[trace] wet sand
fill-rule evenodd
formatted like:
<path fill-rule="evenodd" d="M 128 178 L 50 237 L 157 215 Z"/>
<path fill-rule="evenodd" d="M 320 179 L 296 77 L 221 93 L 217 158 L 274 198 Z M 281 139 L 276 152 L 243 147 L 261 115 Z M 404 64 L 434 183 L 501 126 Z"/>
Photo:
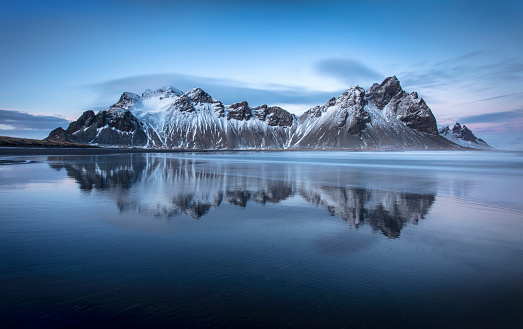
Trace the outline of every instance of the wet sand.
<path fill-rule="evenodd" d="M 184 152 L 193 153 L 211 153 L 234 152 L 275 152 L 304 151 L 327 152 L 335 151 L 348 152 L 377 152 L 412 151 L 418 151 L 416 150 L 388 150 L 358 149 L 226 149 L 214 150 L 192 149 L 157 149 L 135 148 L 118 148 L 90 147 L 75 148 L 57 147 L 0 147 L 0 156 L 15 156 L 38 155 L 102 155 L 113 154 L 136 153 L 180 153 Z M 477 150 L 464 148 L 460 151 L 481 151 Z M 419 150 L 420 151 L 451 151 L 449 150 Z"/>
<path fill-rule="evenodd" d="M 110 154 L 133 153 L 168 153 L 191 152 L 216 152 L 212 150 L 199 150 L 177 149 L 150 149 L 128 148 L 79 148 L 41 147 L 0 147 L 0 156 L 13 156 L 36 155 L 101 155 Z"/>

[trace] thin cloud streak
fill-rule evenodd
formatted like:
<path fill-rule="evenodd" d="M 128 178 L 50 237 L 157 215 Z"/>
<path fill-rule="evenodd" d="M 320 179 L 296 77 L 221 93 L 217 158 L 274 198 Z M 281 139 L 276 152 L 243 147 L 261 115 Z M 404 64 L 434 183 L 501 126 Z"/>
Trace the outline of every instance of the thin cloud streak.
<path fill-rule="evenodd" d="M 59 126 L 67 126 L 70 122 L 62 117 L 45 115 L 38 115 L 12 110 L 0 109 L 0 127 L 4 130 L 16 130 L 14 129 L 23 130 L 27 129 L 30 130 L 48 130 L 57 128 Z"/>
<path fill-rule="evenodd" d="M 329 58 L 318 61 L 315 66 L 317 72 L 322 75 L 333 77 L 344 83 L 350 85 L 355 83 L 362 84 L 369 82 L 375 82 L 383 80 L 383 75 L 360 62 L 352 59 L 334 58 Z"/>
<path fill-rule="evenodd" d="M 513 93 L 496 96 L 467 102 L 456 104 L 456 106 L 465 105 L 483 102 L 487 102 L 495 100 L 510 98 L 514 98 L 518 96 L 523 96 L 523 92 L 518 92 L 520 93 Z"/>
<path fill-rule="evenodd" d="M 471 123 L 508 123 L 516 121 L 523 121 L 523 109 L 516 109 L 518 110 L 499 112 L 482 114 L 480 115 L 475 115 L 463 117 L 461 119 L 462 122 Z"/>
<path fill-rule="evenodd" d="M 469 92 L 476 92 L 496 89 L 498 84 L 506 83 L 508 80 L 513 84 L 518 81 L 523 81 L 523 62 L 520 60 L 501 60 L 497 59 L 493 61 L 492 58 L 497 58 L 483 51 L 479 51 L 444 60 L 429 66 L 419 67 L 413 70 L 403 72 L 399 75 L 404 78 L 404 83 L 411 88 L 434 89 L 432 88 Z"/>

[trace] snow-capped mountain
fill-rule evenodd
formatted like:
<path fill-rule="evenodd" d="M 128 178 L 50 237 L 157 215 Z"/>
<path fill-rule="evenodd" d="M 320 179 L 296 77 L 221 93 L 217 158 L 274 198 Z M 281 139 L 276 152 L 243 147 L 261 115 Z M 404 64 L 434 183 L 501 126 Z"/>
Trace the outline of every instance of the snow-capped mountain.
<path fill-rule="evenodd" d="M 476 137 L 471 130 L 464 125 L 462 127 L 457 121 L 451 130 L 449 126 L 444 127 L 439 130 L 440 135 L 456 144 L 466 147 L 477 149 L 493 149 L 485 141 L 481 139 Z"/>
<path fill-rule="evenodd" d="M 155 148 L 226 149 L 438 149 L 460 148 L 456 144 L 439 135 L 435 118 L 427 104 L 415 92 L 408 94 L 402 89 L 397 77 L 389 77 L 380 84 L 375 84 L 367 91 L 358 86 L 351 87 L 337 98 L 333 98 L 323 105 L 312 108 L 299 117 L 279 107 L 264 105 L 252 108 L 246 101 L 225 106 L 198 87 L 185 93 L 171 87 L 145 91 L 142 95 L 125 92 L 115 104 L 95 114 L 92 110 L 84 112 L 77 121 L 71 123 L 67 129 L 57 128 L 50 133 L 46 140 L 66 141 L 113 146 L 133 146 Z"/>
<path fill-rule="evenodd" d="M 87 111 L 66 129 L 56 128 L 47 139 L 52 140 L 66 140 L 93 144 L 123 146 L 139 146 L 155 148 L 178 148 L 223 149 L 245 148 L 262 149 L 287 147 L 296 117 L 281 108 L 264 105 L 252 108 L 245 102 L 225 106 L 198 87 L 185 93 L 170 87 L 165 87 L 154 91 L 148 90 L 141 95 L 125 92 L 117 103 L 95 115 L 94 111 Z"/>
<path fill-rule="evenodd" d="M 381 84 L 374 84 L 367 92 L 359 86 L 352 87 L 337 98 L 333 98 L 323 105 L 315 107 L 307 111 L 299 118 L 299 122 L 290 145 L 299 148 L 338 148 L 361 149 L 427 149 L 452 148 L 454 144 L 450 144 L 438 135 L 436 120 L 425 102 L 416 93 L 408 94 L 402 89 L 396 76 L 385 79 Z"/>

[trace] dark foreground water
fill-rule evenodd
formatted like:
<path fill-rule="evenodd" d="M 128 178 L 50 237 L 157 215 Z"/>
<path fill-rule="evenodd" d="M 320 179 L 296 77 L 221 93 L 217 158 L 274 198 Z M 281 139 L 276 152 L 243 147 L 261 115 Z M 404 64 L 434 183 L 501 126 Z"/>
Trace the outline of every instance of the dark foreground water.
<path fill-rule="evenodd" d="M 0 326 L 35 328 L 51 327 L 184 328 L 523 328 L 523 157 L 521 153 L 476 152 L 374 153 L 328 152 L 212 153 L 208 154 L 127 154 L 88 156 L 59 156 L 3 157 L 0 174 Z"/>

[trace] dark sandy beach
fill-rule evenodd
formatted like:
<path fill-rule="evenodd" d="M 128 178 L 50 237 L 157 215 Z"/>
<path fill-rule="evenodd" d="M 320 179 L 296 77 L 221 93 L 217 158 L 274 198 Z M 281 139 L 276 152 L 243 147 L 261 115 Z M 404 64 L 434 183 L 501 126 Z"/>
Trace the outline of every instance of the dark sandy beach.
<path fill-rule="evenodd" d="M 198 150 L 170 149 L 152 149 L 130 148 L 69 148 L 51 147 L 47 148 L 43 147 L 37 147 L 33 148 L 29 147 L 0 147 L 0 156 L 13 156 L 36 155 L 103 155 L 110 154 L 133 153 L 167 153 L 190 152 L 212 152 L 214 151 Z"/>

